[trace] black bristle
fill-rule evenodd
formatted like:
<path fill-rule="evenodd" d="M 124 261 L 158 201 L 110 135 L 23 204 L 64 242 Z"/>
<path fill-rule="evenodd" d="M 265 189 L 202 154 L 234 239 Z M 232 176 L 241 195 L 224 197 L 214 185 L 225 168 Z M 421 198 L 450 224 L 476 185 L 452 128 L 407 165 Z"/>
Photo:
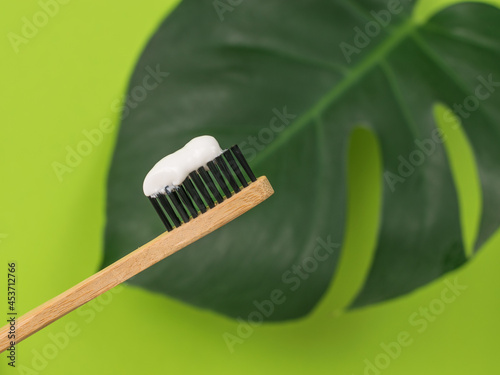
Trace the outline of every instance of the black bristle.
<path fill-rule="evenodd" d="M 203 197 L 207 205 L 212 209 L 215 205 L 213 199 L 210 194 L 207 190 L 204 184 L 199 175 L 196 171 L 190 173 L 190 177 Z"/>
<path fill-rule="evenodd" d="M 254 174 L 243 155 L 238 145 L 231 146 L 231 150 L 241 165 L 252 182 L 256 181 L 256 178 Z"/>
<path fill-rule="evenodd" d="M 236 161 L 233 156 L 230 150 L 226 150 L 223 154 L 231 168 L 238 178 L 240 182 L 243 187 L 247 187 L 249 185 L 248 184 Z"/>
<path fill-rule="evenodd" d="M 213 180 L 206 170 L 202 167 L 198 169 L 198 172 L 205 183 L 208 187 L 215 198 L 219 204 L 223 202 L 223 198 L 221 194 L 219 192 Z"/>
<path fill-rule="evenodd" d="M 183 222 L 185 223 L 189 222 L 190 218 L 183 205 L 177 192 L 178 191 L 172 190 L 174 191 L 167 191 L 167 194 L 172 202 L 177 211 L 181 217 Z"/>
<path fill-rule="evenodd" d="M 226 179 L 229 183 L 235 193 L 239 192 L 241 190 L 240 189 L 238 185 L 226 163 L 224 158 L 222 156 L 218 156 L 215 160 L 217 165 Z"/>
<path fill-rule="evenodd" d="M 206 206 L 202 198 L 196 189 L 190 177 L 188 177 L 183 183 L 182 185 L 186 188 L 188 194 L 192 199 L 201 213 L 205 213 L 206 211 Z"/>
<path fill-rule="evenodd" d="M 170 203 L 167 198 L 167 196 L 163 194 L 159 194 L 158 197 L 157 197 L 163 207 L 167 213 L 168 217 L 170 218 L 172 222 L 175 227 L 179 227 L 181 224 L 181 220 L 180 222 L 179 218 L 173 209 Z"/>
<path fill-rule="evenodd" d="M 178 193 L 185 207 L 187 208 L 193 219 L 197 217 L 198 215 L 197 209 L 195 207 L 193 203 L 189 197 L 183 185 L 180 185 L 176 190 Z"/>
<path fill-rule="evenodd" d="M 156 198 L 152 197 L 148 197 L 154 208 L 165 226 L 167 230 L 167 231 L 171 231 L 173 229 L 171 225 L 166 216 L 161 208 L 161 207 Z"/>
<path fill-rule="evenodd" d="M 215 163 L 213 162 L 215 161 L 211 161 L 206 164 L 220 187 L 227 198 L 231 197 L 231 192 L 226 184 L 226 183 L 219 169 Z"/>
<path fill-rule="evenodd" d="M 252 182 L 257 180 L 239 147 L 235 145 L 207 163 L 208 171 L 203 166 L 191 172 L 180 186 L 165 186 L 165 192 L 157 195 L 148 197 L 155 210 L 168 231 L 172 230 L 193 219 L 207 211 L 207 207 L 214 208 L 216 204 L 223 204 L 225 197 L 220 193 L 220 189 L 226 198 L 230 198 L 234 192 L 236 194 Z"/>

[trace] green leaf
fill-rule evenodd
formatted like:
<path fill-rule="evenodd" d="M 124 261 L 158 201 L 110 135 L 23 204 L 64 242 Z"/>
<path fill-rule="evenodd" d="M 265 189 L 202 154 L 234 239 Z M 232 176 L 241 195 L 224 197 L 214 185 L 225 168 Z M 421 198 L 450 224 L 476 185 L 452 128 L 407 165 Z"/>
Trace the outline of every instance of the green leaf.
<path fill-rule="evenodd" d="M 333 244 L 329 253 L 321 245 L 325 243 L 342 244 L 345 227 L 348 142 L 354 129 L 361 127 L 373 133 L 380 144 L 382 165 L 382 199 L 378 237 L 373 261 L 363 286 L 351 306 L 362 306 L 403 295 L 466 263 L 454 175 L 434 117 L 436 104 L 457 110 L 455 115 L 445 111 L 444 121 L 458 116 L 474 155 L 480 181 L 483 208 L 475 248 L 479 248 L 500 225 L 500 122 L 499 88 L 500 75 L 500 10 L 484 4 L 459 4 L 442 11 L 422 25 L 412 20 L 413 2 L 395 2 L 359 0 L 318 1 L 247 1 L 237 2 L 184 0 L 159 28 L 146 47 L 131 78 L 116 150 L 110 171 L 104 265 L 113 262 L 162 232 L 162 224 L 141 192 L 142 180 L 152 165 L 163 156 L 183 146 L 190 138 L 204 134 L 214 135 L 224 147 L 239 143 L 258 175 L 266 174 L 277 192 L 273 198 L 223 228 L 131 279 L 132 283 L 232 317 L 246 318 L 277 289 L 282 292 L 287 301 L 275 304 L 267 320 L 284 320 L 304 316 L 315 306 L 334 277 L 341 250 Z"/>

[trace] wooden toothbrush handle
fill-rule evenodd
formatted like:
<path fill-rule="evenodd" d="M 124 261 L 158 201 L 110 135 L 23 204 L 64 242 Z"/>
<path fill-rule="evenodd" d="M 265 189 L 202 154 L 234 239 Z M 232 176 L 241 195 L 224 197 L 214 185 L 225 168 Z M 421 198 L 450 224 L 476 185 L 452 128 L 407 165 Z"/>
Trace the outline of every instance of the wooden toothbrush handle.
<path fill-rule="evenodd" d="M 266 177 L 261 177 L 227 200 L 187 223 L 182 225 L 170 232 L 166 232 L 66 291 L 20 317 L 16 322 L 15 339 L 16 344 L 65 315 L 172 254 L 210 233 L 241 215 L 271 196 L 274 192 Z M 10 347 L 10 340 L 7 336 L 11 326 L 8 324 L 0 329 L 0 353 Z"/>

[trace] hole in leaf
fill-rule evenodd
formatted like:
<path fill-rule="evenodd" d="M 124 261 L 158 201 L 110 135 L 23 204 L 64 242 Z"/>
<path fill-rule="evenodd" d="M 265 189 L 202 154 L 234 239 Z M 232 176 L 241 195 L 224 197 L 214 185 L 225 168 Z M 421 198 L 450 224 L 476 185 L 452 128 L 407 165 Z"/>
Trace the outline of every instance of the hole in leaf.
<path fill-rule="evenodd" d="M 344 238 L 344 242 L 339 264 L 330 290 L 325 300 L 331 301 L 326 308 L 331 312 L 343 309 L 350 304 L 364 284 L 372 263 L 377 241 L 382 195 L 382 158 L 378 140 L 373 132 L 369 129 L 358 127 L 352 132 L 349 144 L 347 181 L 348 193 L 346 232 Z"/>
<path fill-rule="evenodd" d="M 463 129 L 459 118 L 446 106 L 441 104 L 434 105 L 434 116 L 437 126 L 443 131 L 445 138 L 444 146 L 450 162 L 452 173 L 455 183 L 459 200 L 461 226 L 463 240 L 467 257 L 472 257 L 474 250 L 474 245 L 479 227 L 482 208 L 482 199 L 480 183 L 473 150 L 467 137 Z"/>

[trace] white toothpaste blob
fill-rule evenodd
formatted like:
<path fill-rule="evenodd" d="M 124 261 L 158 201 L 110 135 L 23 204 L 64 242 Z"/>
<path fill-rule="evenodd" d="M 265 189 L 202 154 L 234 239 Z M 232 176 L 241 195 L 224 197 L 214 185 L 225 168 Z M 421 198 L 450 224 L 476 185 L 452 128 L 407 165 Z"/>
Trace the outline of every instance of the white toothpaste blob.
<path fill-rule="evenodd" d="M 201 167 L 205 167 L 208 162 L 213 160 L 223 152 L 215 138 L 211 136 L 201 136 L 195 138 L 190 141 L 181 149 L 165 157 L 155 164 L 146 176 L 143 185 L 143 191 L 146 196 L 154 196 L 161 192 L 164 192 L 165 187 L 170 186 L 179 186 L 186 179 L 189 173 L 196 170 Z"/>

